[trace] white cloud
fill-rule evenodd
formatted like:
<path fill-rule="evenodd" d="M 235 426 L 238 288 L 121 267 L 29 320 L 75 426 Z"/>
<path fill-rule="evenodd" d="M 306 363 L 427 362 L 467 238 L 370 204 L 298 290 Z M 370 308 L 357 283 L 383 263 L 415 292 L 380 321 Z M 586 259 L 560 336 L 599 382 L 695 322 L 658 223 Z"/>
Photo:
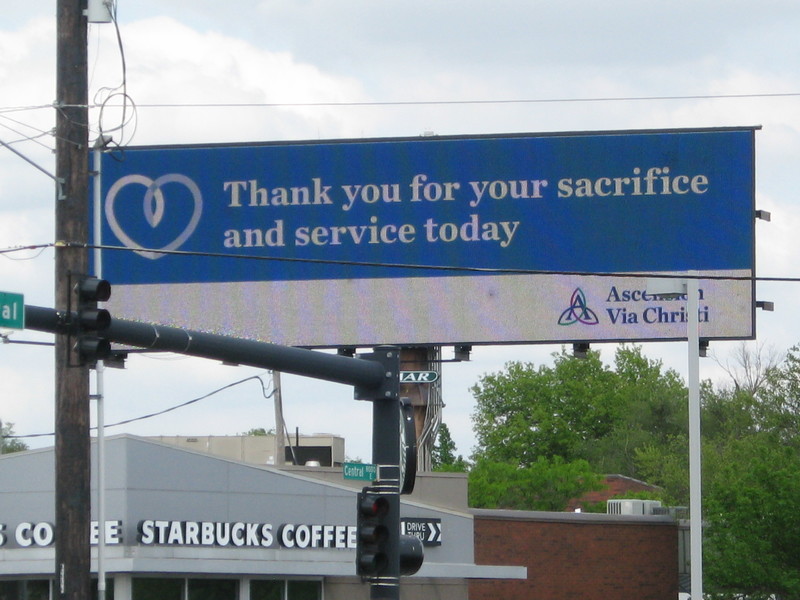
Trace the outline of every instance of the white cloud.
<path fill-rule="evenodd" d="M 295 107 L 238 107 L 198 108 L 190 105 L 281 104 L 321 102 L 358 101 L 363 95 L 356 80 L 328 75 L 312 65 L 299 62 L 286 52 L 276 52 L 252 45 L 248 42 L 215 32 L 198 32 L 170 18 L 156 17 L 123 25 L 121 29 L 127 65 L 127 91 L 134 103 L 139 104 L 135 144 L 263 140 L 296 137 L 298 130 L 313 138 L 320 127 L 325 127 L 327 135 L 340 135 L 348 126 L 346 117 L 339 118 L 326 109 Z M 105 30 L 100 61 L 103 67 L 93 78 L 97 87 L 114 86 L 122 79 L 110 30 Z M 110 118 L 105 118 L 104 127 L 109 128 Z"/>

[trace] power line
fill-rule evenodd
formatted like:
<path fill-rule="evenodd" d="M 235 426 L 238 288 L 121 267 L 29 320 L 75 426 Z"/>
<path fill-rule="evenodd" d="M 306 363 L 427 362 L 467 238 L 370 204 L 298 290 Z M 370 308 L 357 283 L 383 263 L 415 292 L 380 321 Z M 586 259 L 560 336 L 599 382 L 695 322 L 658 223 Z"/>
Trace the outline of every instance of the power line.
<path fill-rule="evenodd" d="M 393 263 L 362 261 L 351 261 L 289 257 L 260 256 L 207 252 L 138 248 L 119 246 L 67 243 L 52 243 L 0 249 L 0 256 L 23 250 L 40 249 L 57 246 L 132 252 L 145 252 L 156 254 L 180 256 L 297 263 L 394 269 L 411 269 L 418 270 L 464 272 L 493 275 L 498 274 L 575 276 L 594 277 L 627 277 L 676 278 L 685 279 L 690 276 L 683 274 L 666 274 L 662 272 L 606 272 L 526 269 L 517 269 L 444 265 L 428 265 L 409 263 Z M 749 276 L 717 275 L 699 274 L 695 278 L 706 280 L 800 283 L 800 277 L 774 276 Z"/>
<path fill-rule="evenodd" d="M 40 256 L 46 249 L 54 246 L 54 243 L 42 244 L 21 246 L 17 246 L 0 249 L 0 255 L 10 260 L 31 260 Z M 37 250 L 36 255 L 20 258 L 9 256 L 16 252 L 26 251 L 27 250 Z"/>
<path fill-rule="evenodd" d="M 138 108 L 163 108 L 167 109 L 204 108 L 295 108 L 366 107 L 485 105 L 584 103 L 707 100 L 758 99 L 800 97 L 800 92 L 770 92 L 764 93 L 665 95 L 641 96 L 610 96 L 575 98 L 567 97 L 550 98 L 490 99 L 398 100 L 378 101 L 329 101 L 307 102 L 217 103 L 169 103 L 165 102 L 137 103 Z M 90 104 L 86 108 L 123 108 L 125 104 L 113 105 L 105 104 Z M 42 106 L 0 108 L 0 111 L 25 110 L 42 108 Z"/>
<path fill-rule="evenodd" d="M 7 107 L 0 107 L 0 113 L 17 112 L 23 112 L 35 110 L 45 109 L 49 109 L 53 108 L 53 104 L 46 104 L 42 105 L 15 106 Z"/>
<path fill-rule="evenodd" d="M 183 103 L 179 104 L 163 103 L 152 103 L 138 104 L 140 108 L 296 108 L 331 107 L 381 107 L 404 106 L 473 105 L 545 104 L 573 103 L 626 102 L 727 99 L 740 99 L 800 97 L 800 92 L 780 93 L 718 94 L 683 95 L 637 96 L 605 97 L 571 98 L 488 99 L 456 100 L 420 100 L 398 101 L 345 101 L 250 103 Z"/>
<path fill-rule="evenodd" d="M 105 428 L 115 427 L 132 423 L 152 418 L 186 407 L 211 397 L 217 394 L 234 387 L 253 380 L 260 381 L 263 397 L 269 399 L 274 392 L 268 392 L 267 386 L 261 376 L 255 375 L 225 385 L 203 395 L 162 410 L 104 425 Z M 24 434 L 9 435 L 3 436 L 9 439 L 20 439 L 46 437 L 55 436 L 53 432 L 46 433 Z M 98 427 L 92 427 L 91 430 L 95 431 Z"/>

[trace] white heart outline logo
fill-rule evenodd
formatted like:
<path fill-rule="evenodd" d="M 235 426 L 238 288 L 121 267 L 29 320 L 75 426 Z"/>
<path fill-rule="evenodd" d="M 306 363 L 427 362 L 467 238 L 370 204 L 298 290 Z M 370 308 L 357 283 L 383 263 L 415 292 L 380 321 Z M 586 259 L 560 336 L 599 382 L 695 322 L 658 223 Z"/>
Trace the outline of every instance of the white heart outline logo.
<path fill-rule="evenodd" d="M 105 202 L 105 213 L 109 226 L 120 241 L 126 246 L 145 258 L 155 260 L 164 256 L 162 252 L 142 250 L 136 248 L 142 248 L 121 227 L 115 215 L 115 204 L 116 196 L 122 188 L 129 184 L 139 184 L 145 186 L 147 190 L 143 200 L 143 213 L 148 224 L 153 228 L 157 227 L 163 218 L 165 207 L 165 199 L 160 187 L 167 183 L 181 183 L 191 192 L 194 202 L 194 208 L 192 216 L 184 230 L 172 241 L 156 250 L 165 251 L 177 250 L 194 233 L 202 214 L 202 195 L 199 188 L 195 182 L 187 176 L 176 173 L 172 173 L 161 176 L 154 180 L 144 175 L 134 174 L 125 176 L 116 181 L 109 190 Z"/>

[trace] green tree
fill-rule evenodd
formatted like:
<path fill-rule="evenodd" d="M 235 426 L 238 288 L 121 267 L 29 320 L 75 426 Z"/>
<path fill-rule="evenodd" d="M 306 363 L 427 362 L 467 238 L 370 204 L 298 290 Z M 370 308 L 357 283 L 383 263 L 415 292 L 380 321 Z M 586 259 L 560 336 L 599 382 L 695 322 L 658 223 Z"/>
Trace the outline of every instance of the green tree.
<path fill-rule="evenodd" d="M 612 367 L 605 367 L 594 351 L 582 362 L 561 351 L 552 367 L 510 362 L 503 372 L 485 376 L 472 388 L 476 399 L 474 422 L 478 443 L 470 479 L 470 501 L 473 506 L 561 510 L 565 502 L 590 488 L 598 474 L 621 473 L 662 487 L 661 499 L 674 506 L 688 505 L 688 441 L 687 390 L 678 374 L 645 357 L 638 346 L 619 346 Z M 705 588 L 715 597 L 727 600 L 732 598 L 800 600 L 800 443 L 800 345 L 790 349 L 782 361 L 740 347 L 735 368 L 725 367 L 730 379 L 717 387 L 707 380 L 701 383 L 703 458 Z"/>
<path fill-rule="evenodd" d="M 707 485 L 704 501 L 705 515 L 708 525 L 705 531 L 704 560 L 708 591 L 725 598 L 741 593 L 753 600 L 772 598 L 800 599 L 800 455 L 795 448 L 783 445 L 772 433 L 759 432 L 740 439 L 732 439 L 716 459 L 714 476 Z"/>
<path fill-rule="evenodd" d="M 594 439 L 587 439 L 579 455 L 589 461 L 595 469 L 605 474 L 616 473 L 650 481 L 642 470 L 639 460 L 639 452 L 645 448 L 660 450 L 674 447 L 676 440 L 685 434 L 688 420 L 687 403 L 687 390 L 680 376 L 674 370 L 664 370 L 662 362 L 644 357 L 640 346 L 624 346 L 617 347 L 614 363 L 615 389 L 617 410 L 606 434 Z"/>
<path fill-rule="evenodd" d="M 563 511 L 568 501 L 600 486 L 601 477 L 592 471 L 588 463 L 582 460 L 566 462 L 558 456 L 551 459 L 540 457 L 533 463 L 522 467 L 515 464 L 482 460 L 474 465 L 469 474 L 469 505 L 476 508 L 491 508 L 552 511 Z"/>
<path fill-rule="evenodd" d="M 758 402 L 753 405 L 756 424 L 759 429 L 771 431 L 784 443 L 800 449 L 800 346 L 796 345 L 790 348 L 781 364 L 775 367 L 771 367 L 763 385 L 757 393 Z"/>
<path fill-rule="evenodd" d="M 553 366 L 535 366 L 529 363 L 510 362 L 502 372 L 484 376 L 472 389 L 477 403 L 473 418 L 478 444 L 470 486 L 480 486 L 470 496 L 477 502 L 488 503 L 505 497 L 522 498 L 514 489 L 525 488 L 530 500 L 528 508 L 542 506 L 530 487 L 534 484 L 549 490 L 547 505 L 563 508 L 570 499 L 594 488 L 600 474 L 617 473 L 641 479 L 642 471 L 673 450 L 686 426 L 686 388 L 676 372 L 664 370 L 661 362 L 646 359 L 638 346 L 621 346 L 617 349 L 613 368 L 604 365 L 597 351 L 590 352 L 586 359 L 577 359 L 563 351 L 555 355 Z M 502 489 L 503 483 L 481 473 L 484 469 L 506 474 L 509 466 L 517 468 L 525 484 L 508 479 L 507 491 Z M 685 471 L 677 469 L 674 474 L 676 488 L 684 489 Z M 572 494 L 554 502 L 554 490 Z M 575 477 L 571 487 L 565 484 L 565 477 Z"/>
<path fill-rule="evenodd" d="M 477 404 L 473 418 L 478 444 L 477 456 L 503 462 L 518 461 L 521 466 L 533 463 L 541 456 L 550 457 L 559 456 L 567 461 L 585 459 L 599 472 L 639 476 L 636 450 L 649 446 L 662 447 L 686 430 L 686 387 L 676 372 L 663 369 L 662 362 L 644 358 L 640 346 L 623 346 L 617 348 L 613 368 L 604 366 L 598 352 L 590 352 L 586 359 L 576 359 L 564 352 L 555 356 L 554 366 L 536 366 L 529 363 L 509 363 L 503 372 L 484 376 L 472 389 Z"/>
<path fill-rule="evenodd" d="M 13 423 L 4 422 L 0 419 L 0 454 L 4 454 L 22 451 L 28 449 L 27 445 L 19 439 L 14 436 Z"/>
<path fill-rule="evenodd" d="M 718 598 L 748 597 L 757 600 L 771 598 L 800 599 L 800 559 L 796 549 L 800 541 L 800 409 L 797 394 L 800 390 L 800 357 L 795 346 L 780 364 L 739 351 L 739 369 L 729 370 L 732 379 L 724 388 L 703 390 L 703 420 L 704 518 L 706 522 L 704 547 L 706 588 Z"/>
<path fill-rule="evenodd" d="M 536 463 L 540 457 L 560 457 L 567 461 L 576 458 L 587 440 L 599 438 L 608 433 L 619 411 L 615 389 L 615 376 L 601 363 L 598 352 L 590 352 L 586 359 L 576 359 L 562 351 L 555 359 L 555 366 L 535 366 L 530 363 L 511 362 L 507 364 L 504 372 L 483 376 L 472 389 L 476 404 L 473 420 L 478 446 L 476 457 L 497 462 L 506 462 L 523 467 Z"/>
<path fill-rule="evenodd" d="M 433 447 L 431 455 L 432 471 L 459 472 L 464 472 L 468 470 L 469 465 L 462 455 L 456 455 L 457 449 L 446 423 L 442 423 L 439 429 L 436 442 Z"/>
<path fill-rule="evenodd" d="M 268 431 L 264 428 L 253 428 L 241 434 L 241 435 L 245 436 L 264 437 L 270 435 L 275 435 L 275 429 L 271 427 Z"/>
<path fill-rule="evenodd" d="M 637 466 L 638 478 L 661 488 L 662 492 L 660 499 L 667 504 L 673 506 L 688 506 L 689 500 L 689 492 L 688 433 L 683 433 L 671 437 L 662 443 L 647 443 L 635 449 L 635 458 Z"/>

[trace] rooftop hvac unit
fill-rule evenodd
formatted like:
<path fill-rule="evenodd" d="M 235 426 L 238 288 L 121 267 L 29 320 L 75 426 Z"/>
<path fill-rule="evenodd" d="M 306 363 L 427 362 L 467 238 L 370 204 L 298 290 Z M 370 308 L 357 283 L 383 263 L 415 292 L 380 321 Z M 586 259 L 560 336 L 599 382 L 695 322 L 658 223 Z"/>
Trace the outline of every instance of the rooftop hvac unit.
<path fill-rule="evenodd" d="M 654 500 L 624 499 L 612 499 L 607 501 L 607 514 L 626 515 L 652 515 L 657 513 L 657 509 L 661 507 L 661 502 Z"/>

